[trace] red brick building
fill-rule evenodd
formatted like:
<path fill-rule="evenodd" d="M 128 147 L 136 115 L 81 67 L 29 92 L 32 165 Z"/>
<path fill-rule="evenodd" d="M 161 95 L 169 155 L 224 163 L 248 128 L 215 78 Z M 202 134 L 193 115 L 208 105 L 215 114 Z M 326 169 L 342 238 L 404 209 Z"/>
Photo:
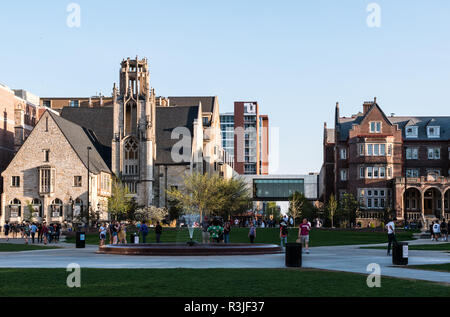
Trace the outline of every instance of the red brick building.
<path fill-rule="evenodd" d="M 450 198 L 450 117 L 410 117 L 386 116 L 374 98 L 374 102 L 364 102 L 362 111 L 350 117 L 341 117 L 339 104 L 336 105 L 334 129 L 328 129 L 326 123 L 324 127 L 324 163 L 322 169 L 322 193 L 324 201 L 327 202 L 332 193 L 339 199 L 345 193 L 351 193 L 361 204 L 358 221 L 364 226 L 370 222 L 378 223 L 386 210 L 392 210 L 400 220 L 429 222 L 436 219 L 450 218 L 449 202 Z"/>
<path fill-rule="evenodd" d="M 39 97 L 36 96 L 24 90 L 13 90 L 4 85 L 0 84 L 0 174 L 4 171 L 13 158 L 15 154 L 20 147 L 31 132 L 33 128 L 38 120 L 41 113 L 39 110 Z M 3 182 L 0 176 L 0 193 L 3 193 Z M 0 206 L 4 204 L 4 202 L 0 202 Z"/>

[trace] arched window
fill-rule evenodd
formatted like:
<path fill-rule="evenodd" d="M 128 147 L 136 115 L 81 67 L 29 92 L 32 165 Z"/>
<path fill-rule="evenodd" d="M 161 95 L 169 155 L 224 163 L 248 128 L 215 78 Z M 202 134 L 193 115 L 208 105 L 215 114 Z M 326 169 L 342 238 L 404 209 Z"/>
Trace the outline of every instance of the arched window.
<path fill-rule="evenodd" d="M 63 214 L 63 203 L 60 199 L 56 198 L 52 203 L 50 206 L 51 210 L 51 217 L 61 217 Z"/>
<path fill-rule="evenodd" d="M 42 217 L 42 204 L 40 199 L 34 198 L 31 203 L 33 209 L 32 212 L 34 213 L 38 213 L 35 215 L 32 216 L 34 217 Z"/>
<path fill-rule="evenodd" d="M 138 142 L 133 138 L 129 138 L 125 141 L 124 146 L 124 161 L 123 174 L 126 175 L 138 175 L 139 173 L 138 165 L 139 153 L 138 154 L 139 150 Z"/>
<path fill-rule="evenodd" d="M 138 144 L 136 140 L 132 138 L 128 138 L 125 142 L 124 147 L 125 160 L 138 160 Z"/>
<path fill-rule="evenodd" d="M 12 200 L 9 205 L 10 213 L 10 217 L 12 218 L 16 218 L 21 217 L 21 201 L 16 198 Z"/>

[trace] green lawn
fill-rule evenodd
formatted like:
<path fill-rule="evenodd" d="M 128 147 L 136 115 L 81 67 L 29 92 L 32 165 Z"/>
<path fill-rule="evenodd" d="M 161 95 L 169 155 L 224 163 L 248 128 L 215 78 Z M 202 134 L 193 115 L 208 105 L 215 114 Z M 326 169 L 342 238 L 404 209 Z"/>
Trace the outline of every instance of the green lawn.
<path fill-rule="evenodd" d="M 422 265 L 408 266 L 408 268 L 420 269 L 424 270 L 441 271 L 446 272 L 450 272 L 450 263 L 447 263 L 443 264 L 438 264 L 426 265 Z"/>
<path fill-rule="evenodd" d="M 343 245 L 366 244 L 374 244 L 387 242 L 387 234 L 382 232 L 375 232 L 336 230 L 312 230 L 310 236 L 310 246 L 324 246 Z M 279 228 L 266 228 L 264 229 L 257 229 L 256 243 L 269 243 L 280 244 L 279 232 Z M 172 229 L 165 229 L 161 237 L 161 242 L 186 242 L 189 238 L 188 229 L 182 229 L 178 230 Z M 231 232 L 231 243 L 248 243 L 248 228 L 233 228 Z M 407 231 L 396 234 L 399 241 L 412 240 L 413 231 Z M 98 234 L 87 234 L 86 244 L 99 244 Z M 289 233 L 288 241 L 293 243 L 297 239 L 298 229 L 290 229 Z M 150 233 L 147 237 L 147 243 L 155 242 L 155 237 L 154 230 L 150 229 Z M 194 233 L 194 240 L 201 241 L 201 233 L 200 229 L 196 229 Z M 65 241 L 69 243 L 75 243 L 75 237 L 70 237 Z"/>
<path fill-rule="evenodd" d="M 66 281 L 68 274 L 65 269 L 0 269 L 0 296 L 74 296 L 121 296 L 132 297 L 150 296 L 154 297 L 167 296 L 190 297 L 245 297 L 249 296 L 264 297 L 301 297 L 324 296 L 366 297 L 379 296 L 393 297 L 398 296 L 404 297 L 421 296 L 431 297 L 440 296 L 450 296 L 450 287 L 434 283 L 382 277 L 381 288 L 369 288 L 366 283 L 366 275 L 305 269 L 207 269 L 203 270 L 185 269 L 81 269 L 81 288 L 75 289 L 66 287 Z"/>
<path fill-rule="evenodd" d="M 29 251 L 35 250 L 50 249 L 55 249 L 59 247 L 48 247 L 37 245 L 27 244 L 29 245 L 23 244 L 14 244 L 0 243 L 0 252 L 10 252 Z"/>
<path fill-rule="evenodd" d="M 437 251 L 450 251 L 450 243 L 446 243 L 444 244 L 436 244 L 416 245 L 409 245 L 409 250 L 418 250 Z M 380 249 L 384 250 L 387 248 L 382 246 L 381 247 L 377 246 L 378 247 L 362 247 L 362 249 Z"/>

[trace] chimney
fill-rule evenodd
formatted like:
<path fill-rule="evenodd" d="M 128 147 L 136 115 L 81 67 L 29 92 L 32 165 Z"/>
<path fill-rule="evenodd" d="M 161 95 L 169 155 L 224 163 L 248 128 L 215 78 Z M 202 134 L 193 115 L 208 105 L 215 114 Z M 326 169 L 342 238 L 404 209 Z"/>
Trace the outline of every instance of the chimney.
<path fill-rule="evenodd" d="M 370 108 L 374 103 L 372 102 L 364 102 L 363 107 L 363 115 L 364 115 L 368 112 Z"/>

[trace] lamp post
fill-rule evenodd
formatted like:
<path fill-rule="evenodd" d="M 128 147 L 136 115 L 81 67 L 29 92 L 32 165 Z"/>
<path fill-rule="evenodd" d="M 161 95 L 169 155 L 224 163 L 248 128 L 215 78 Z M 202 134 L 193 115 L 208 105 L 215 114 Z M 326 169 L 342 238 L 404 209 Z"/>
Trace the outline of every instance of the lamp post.
<path fill-rule="evenodd" d="M 89 145 L 87 148 L 87 212 L 86 219 L 88 228 L 89 228 L 89 224 L 90 200 L 90 168 L 89 163 L 90 165 L 89 159 L 89 155 L 91 149 L 92 149 Z"/>

